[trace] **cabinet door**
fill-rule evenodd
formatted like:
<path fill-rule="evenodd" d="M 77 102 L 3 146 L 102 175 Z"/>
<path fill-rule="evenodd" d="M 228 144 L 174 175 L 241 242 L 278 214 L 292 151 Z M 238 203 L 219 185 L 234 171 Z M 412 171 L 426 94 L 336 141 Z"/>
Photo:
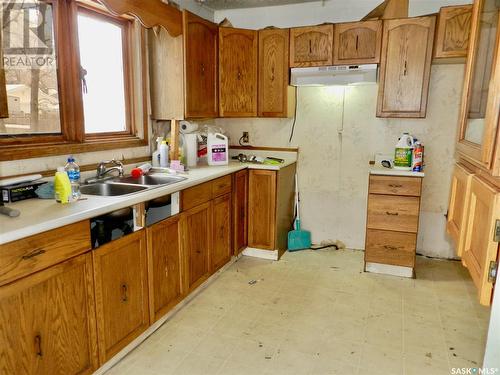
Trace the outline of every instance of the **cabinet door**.
<path fill-rule="evenodd" d="M 323 66 L 332 65 L 333 57 L 332 49 L 333 47 L 333 35 L 334 25 L 320 25 L 322 26 L 303 27 L 290 29 L 290 67 L 300 67 Z"/>
<path fill-rule="evenodd" d="M 258 38 L 257 31 L 232 28 L 219 27 L 219 112 L 221 117 L 255 117 L 257 114 L 257 50 Z"/>
<path fill-rule="evenodd" d="M 262 249 L 275 250 L 276 208 L 276 172 L 267 170 L 250 170 L 249 175 L 249 195 L 248 240 L 249 246 Z"/>
<path fill-rule="evenodd" d="M 382 21 L 368 21 L 364 22 L 359 22 L 336 24 L 335 27 L 334 50 L 334 64 L 339 65 L 379 63 L 382 37 Z"/>
<path fill-rule="evenodd" d="M 181 268 L 180 224 L 179 216 L 175 216 L 163 221 L 156 223 L 147 229 L 149 289 L 150 318 L 152 323 L 160 318 L 179 302 L 183 295 L 182 277 Z"/>
<path fill-rule="evenodd" d="M 235 173 L 233 196 L 233 224 L 234 254 L 238 255 L 244 250 L 248 243 L 247 229 L 248 227 L 248 220 L 247 216 L 248 210 L 248 170 L 243 170 Z"/>
<path fill-rule="evenodd" d="M 289 51 L 289 29 L 265 29 L 259 31 L 259 71 L 258 75 L 259 83 L 258 88 L 259 92 L 258 101 L 258 114 L 262 117 L 287 117 L 289 73 L 288 65 Z"/>
<path fill-rule="evenodd" d="M 472 11 L 472 5 L 464 5 L 462 6 L 451 6 L 440 8 L 435 41 L 434 58 L 467 57 L 471 29 Z"/>
<path fill-rule="evenodd" d="M 95 309 L 91 254 L 86 254 L 31 275 L 0 288 L 0 374 L 91 374 L 98 368 L 97 339 L 95 328 Z"/>
<path fill-rule="evenodd" d="M 97 324 L 99 340 L 99 349 L 101 364 L 106 361 L 137 337 L 148 327 L 149 320 L 147 276 L 146 243 L 145 231 L 141 230 L 109 243 L 99 248 L 93 252 L 93 257 L 96 287 Z"/>
<path fill-rule="evenodd" d="M 426 114 L 427 101 L 429 84 L 435 23 L 435 16 L 389 20 L 384 21 L 380 70 L 379 93 L 377 107 L 377 117 L 425 118 Z"/>
<path fill-rule="evenodd" d="M 471 184 L 470 199 L 465 238 L 465 245 L 463 255 L 463 261 L 468 269 L 475 284 L 478 290 L 479 300 L 482 305 L 490 305 L 493 288 L 493 284 L 489 277 L 489 273 L 490 263 L 497 261 L 498 249 L 498 242 L 494 242 L 495 228 L 495 222 L 500 216 L 500 208 L 498 200 L 498 194 L 496 190 L 475 176 L 473 176 Z"/>
<path fill-rule="evenodd" d="M 212 210 L 213 214 L 213 238 L 212 249 L 210 256 L 211 272 L 214 272 L 228 262 L 231 258 L 231 194 L 227 194 L 213 200 L 213 206 Z"/>
<path fill-rule="evenodd" d="M 217 87 L 217 50 L 218 28 L 216 24 L 199 17 L 187 11 L 183 11 L 184 31 L 184 65 L 185 73 L 184 77 L 185 83 L 185 110 L 186 118 L 212 118 L 217 117 L 218 112 Z"/>
<path fill-rule="evenodd" d="M 447 231 L 454 241 L 455 245 L 456 255 L 461 257 L 463 252 L 466 218 L 470 197 L 470 187 L 473 174 L 469 172 L 464 168 L 456 164 L 452 178 L 450 196 L 450 200 L 447 219 Z"/>
<path fill-rule="evenodd" d="M 209 274 L 209 255 L 211 247 L 212 220 L 211 209 L 211 202 L 207 202 L 191 209 L 185 212 L 184 224 L 185 252 L 187 259 L 187 281 L 188 289 L 192 290 L 207 278 Z"/>
<path fill-rule="evenodd" d="M 4 66 L 3 49 L 0 49 L 0 118 L 9 118 L 8 104 L 8 100 L 6 86 L 6 80 Z M 2 37 L 0 34 L 0 45 L 2 45 Z"/>

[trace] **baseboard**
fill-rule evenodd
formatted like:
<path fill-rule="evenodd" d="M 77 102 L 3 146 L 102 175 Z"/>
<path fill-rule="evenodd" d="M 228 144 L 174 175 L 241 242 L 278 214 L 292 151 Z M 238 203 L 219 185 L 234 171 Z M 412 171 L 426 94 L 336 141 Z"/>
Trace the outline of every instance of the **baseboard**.
<path fill-rule="evenodd" d="M 267 250 L 255 248 L 247 247 L 242 253 L 243 255 L 253 257 L 271 260 L 278 260 L 279 258 L 279 251 L 277 250 Z"/>
<path fill-rule="evenodd" d="M 402 277 L 413 278 L 414 276 L 414 269 L 411 267 L 398 266 L 392 265 L 382 264 L 378 263 L 366 262 L 365 265 L 365 271 L 374 273 L 383 274 Z"/>
<path fill-rule="evenodd" d="M 235 256 L 225 265 L 218 270 L 181 301 L 171 310 L 155 322 L 150 327 L 134 340 L 93 373 L 95 375 L 102 375 L 110 369 L 144 341 L 193 299 L 199 294 L 225 271 L 229 267 L 241 257 L 241 255 Z"/>

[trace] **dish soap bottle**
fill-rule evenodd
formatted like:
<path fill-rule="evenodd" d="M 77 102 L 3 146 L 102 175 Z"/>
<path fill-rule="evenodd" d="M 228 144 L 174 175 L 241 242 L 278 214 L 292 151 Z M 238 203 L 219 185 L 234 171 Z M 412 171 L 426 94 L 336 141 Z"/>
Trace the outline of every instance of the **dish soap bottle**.
<path fill-rule="evenodd" d="M 168 159 L 169 147 L 166 141 L 164 140 L 161 144 L 159 148 L 160 163 L 160 167 L 163 168 L 167 168 L 168 166 Z"/>
<path fill-rule="evenodd" d="M 395 151 L 394 164 L 394 169 L 412 171 L 412 156 L 414 145 L 414 141 L 412 136 L 407 133 L 403 133 L 403 134 L 396 145 Z"/>
<path fill-rule="evenodd" d="M 55 175 L 54 182 L 54 186 L 55 198 L 57 202 L 64 204 L 70 203 L 72 194 L 71 188 L 71 184 L 67 173 L 64 167 L 57 167 L 57 171 Z"/>
<path fill-rule="evenodd" d="M 155 167 L 159 167 L 160 165 L 160 147 L 162 143 L 163 139 L 163 137 L 157 137 L 156 141 L 157 145 L 156 152 L 155 150 L 152 154 L 152 166 Z"/>

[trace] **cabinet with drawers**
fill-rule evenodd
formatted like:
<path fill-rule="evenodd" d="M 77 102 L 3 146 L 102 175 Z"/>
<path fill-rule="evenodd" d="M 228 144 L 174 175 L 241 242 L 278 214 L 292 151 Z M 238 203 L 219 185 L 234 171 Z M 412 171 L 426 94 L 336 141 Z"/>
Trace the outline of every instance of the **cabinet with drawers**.
<path fill-rule="evenodd" d="M 378 175 L 370 175 L 369 186 L 367 222 L 365 249 L 365 271 L 381 273 L 387 273 L 396 275 L 410 277 L 414 276 L 416 247 L 419 219 L 422 177 L 410 177 Z"/>

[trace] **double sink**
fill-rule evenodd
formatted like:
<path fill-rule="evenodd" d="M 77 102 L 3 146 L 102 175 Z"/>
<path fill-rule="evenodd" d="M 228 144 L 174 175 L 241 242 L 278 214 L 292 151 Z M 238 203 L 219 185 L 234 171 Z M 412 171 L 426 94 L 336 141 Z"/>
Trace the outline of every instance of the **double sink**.
<path fill-rule="evenodd" d="M 80 186 L 80 192 L 83 194 L 101 196 L 119 196 L 131 194 L 139 192 L 157 187 L 171 185 L 186 180 L 186 177 L 166 175 L 162 174 L 148 174 L 136 178 L 129 176 L 117 177 L 110 179 Z"/>

